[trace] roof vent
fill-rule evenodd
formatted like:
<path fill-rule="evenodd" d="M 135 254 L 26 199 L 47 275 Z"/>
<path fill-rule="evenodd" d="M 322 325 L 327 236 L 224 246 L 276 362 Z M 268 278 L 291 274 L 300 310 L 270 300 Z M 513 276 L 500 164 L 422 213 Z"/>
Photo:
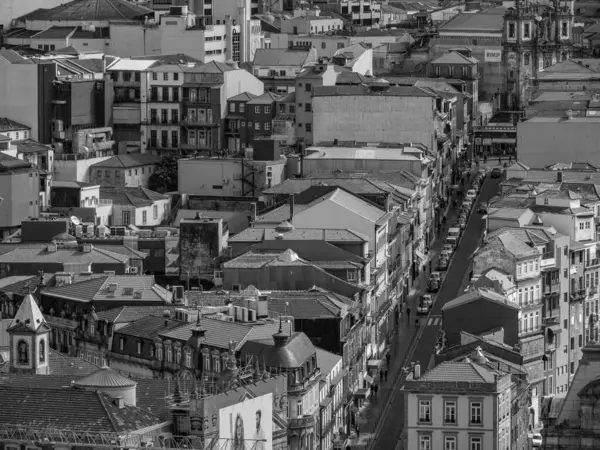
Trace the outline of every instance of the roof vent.
<path fill-rule="evenodd" d="M 110 283 L 108 287 L 108 291 L 113 293 L 117 291 L 118 287 L 118 283 Z"/>
<path fill-rule="evenodd" d="M 283 239 L 284 235 L 283 237 L 283 234 L 279 233 L 275 236 L 275 238 L 280 240 Z"/>

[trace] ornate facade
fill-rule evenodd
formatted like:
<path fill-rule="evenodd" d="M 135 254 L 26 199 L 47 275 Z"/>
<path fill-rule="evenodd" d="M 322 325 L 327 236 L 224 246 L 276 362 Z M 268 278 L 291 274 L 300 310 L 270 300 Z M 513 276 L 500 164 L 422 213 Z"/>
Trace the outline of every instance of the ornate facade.
<path fill-rule="evenodd" d="M 516 0 L 514 8 L 509 8 L 505 15 L 502 45 L 505 71 L 505 88 L 506 94 L 505 107 L 510 110 L 518 110 L 523 108 L 527 101 L 527 90 L 531 85 L 531 80 L 535 80 L 538 73 L 557 62 L 570 58 L 572 50 L 573 2 L 565 2 L 557 0 L 535 3 L 528 0 Z"/>

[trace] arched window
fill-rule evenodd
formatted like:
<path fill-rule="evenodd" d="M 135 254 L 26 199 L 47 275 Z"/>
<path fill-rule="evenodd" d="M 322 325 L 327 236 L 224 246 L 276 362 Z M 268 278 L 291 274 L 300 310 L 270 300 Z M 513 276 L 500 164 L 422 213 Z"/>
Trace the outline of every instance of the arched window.
<path fill-rule="evenodd" d="M 39 343 L 39 361 L 40 363 L 44 363 L 46 359 L 46 344 L 44 339 L 41 339 Z"/>
<path fill-rule="evenodd" d="M 17 343 L 18 362 L 20 364 L 28 364 L 29 362 L 29 346 L 27 342 L 23 340 L 22 340 Z"/>
<path fill-rule="evenodd" d="M 189 368 L 193 367 L 192 366 L 191 357 L 191 349 L 187 347 L 184 349 L 185 357 L 185 366 Z"/>
<path fill-rule="evenodd" d="M 156 344 L 156 358 L 158 361 L 162 361 L 163 357 L 163 352 L 162 345 L 158 344 Z"/>

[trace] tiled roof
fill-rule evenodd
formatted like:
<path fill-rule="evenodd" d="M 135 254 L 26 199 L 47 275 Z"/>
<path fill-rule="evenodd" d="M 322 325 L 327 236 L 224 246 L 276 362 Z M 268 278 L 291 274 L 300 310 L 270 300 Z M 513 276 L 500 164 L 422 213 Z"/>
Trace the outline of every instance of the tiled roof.
<path fill-rule="evenodd" d="M 495 383 L 494 373 L 472 362 L 444 362 L 422 375 L 418 381 L 429 382 L 452 382 L 485 383 Z"/>
<path fill-rule="evenodd" d="M 127 168 L 158 164 L 161 160 L 161 158 L 157 156 L 145 154 L 128 154 L 126 155 L 120 155 L 114 156 L 104 161 L 92 165 L 91 167 L 98 168 Z"/>
<path fill-rule="evenodd" d="M 539 251 L 521 240 L 512 234 L 507 232 L 499 235 L 495 237 L 506 250 L 512 254 L 517 257 L 529 256 L 534 256 L 539 254 Z M 489 242 L 493 242 L 493 240 L 489 240 Z"/>
<path fill-rule="evenodd" d="M 240 69 L 235 69 L 229 65 L 221 62 L 215 61 L 211 61 L 204 64 L 197 64 L 191 67 L 187 66 L 182 66 L 182 70 L 185 72 L 202 73 L 223 73 L 232 71 Z"/>
<path fill-rule="evenodd" d="M 107 367 L 103 367 L 98 370 L 75 381 L 74 385 L 87 388 L 89 387 L 100 388 L 119 388 L 136 386 L 136 382 L 114 371 Z"/>
<path fill-rule="evenodd" d="M 97 312 L 98 319 L 117 324 L 128 323 L 134 322 L 142 318 L 152 315 L 160 315 L 165 311 L 169 311 L 172 315 L 175 310 L 175 306 L 169 305 L 162 305 L 160 306 L 124 306 L 117 308 Z"/>
<path fill-rule="evenodd" d="M 87 432 L 91 430 L 95 432 L 118 433 L 129 431 L 135 431 L 161 423 L 160 419 L 152 414 L 139 408 L 127 405 L 120 409 L 115 403 L 115 400 L 105 394 L 80 389 L 68 388 L 19 387 L 12 385 L 0 385 L 0 404 L 11 406 L 7 408 L 0 408 L 0 423 L 35 429 L 49 428 L 79 432 Z"/>
<path fill-rule="evenodd" d="M 50 9 L 38 9 L 17 19 L 22 21 L 26 20 L 31 21 L 75 21 L 78 23 L 85 21 L 119 21 L 137 19 L 154 12 L 147 8 L 125 0 L 74 0 Z"/>
<path fill-rule="evenodd" d="M 35 64 L 29 59 L 23 57 L 13 50 L 5 49 L 0 49 L 0 56 L 12 64 Z"/>
<path fill-rule="evenodd" d="M 157 285 L 153 276 L 108 275 L 82 281 L 59 287 L 49 288 L 43 291 L 44 295 L 77 300 L 85 302 L 120 301 L 127 301 L 131 303 L 154 301 L 161 305 L 170 302 L 172 296 L 171 292 Z M 112 284 L 116 284 L 116 290 L 111 292 L 110 288 Z M 136 292 L 141 293 L 141 297 L 136 298 Z"/>
<path fill-rule="evenodd" d="M 51 146 L 45 145 L 31 139 L 25 139 L 23 140 L 13 141 L 13 144 L 16 144 L 18 153 L 29 153 L 48 152 L 49 150 L 53 150 Z"/>
<path fill-rule="evenodd" d="M 254 94 L 249 92 L 244 92 L 240 94 L 239 94 L 228 99 L 228 101 L 248 101 L 253 99 L 257 97 L 258 96 Z"/>
<path fill-rule="evenodd" d="M 500 7 L 496 8 L 492 8 L 471 14 L 459 14 L 455 16 L 439 28 L 440 32 L 456 32 L 461 31 L 476 34 L 482 32 L 494 32 L 501 33 L 504 22 L 504 14 L 507 8 Z"/>
<path fill-rule="evenodd" d="M 44 40 L 48 39 L 55 40 L 66 39 L 72 35 L 77 28 L 72 26 L 70 27 L 66 27 L 54 26 L 38 33 L 31 38 L 36 39 L 40 39 Z"/>
<path fill-rule="evenodd" d="M 223 264 L 223 268 L 259 268 L 282 264 L 291 265 L 311 265 L 308 261 L 301 259 L 296 253 L 288 249 L 278 252 L 247 252 L 228 261 Z"/>
<path fill-rule="evenodd" d="M 361 233 L 346 229 L 308 229 L 294 228 L 293 230 L 283 233 L 275 229 L 247 228 L 229 239 L 230 242 L 256 242 L 269 241 L 278 239 L 289 240 L 322 240 L 333 243 L 350 243 L 348 242 L 360 243 L 369 241 L 369 237 Z"/>
<path fill-rule="evenodd" d="M 108 199 L 112 200 L 112 203 L 118 205 L 132 205 L 136 207 L 151 206 L 155 201 L 166 200 L 170 197 L 142 187 L 111 188 L 102 186 L 100 190 L 100 195 L 102 199 Z"/>
<path fill-rule="evenodd" d="M 19 276 L 17 277 L 8 277 L 11 278 L 10 283 L 0 287 L 0 291 L 4 293 L 11 293 L 19 295 L 24 296 L 36 290 L 40 283 L 40 276 Z"/>
<path fill-rule="evenodd" d="M 390 86 L 383 90 L 373 90 L 370 86 L 360 85 L 337 85 L 333 86 L 315 86 L 313 95 L 316 97 L 339 96 L 383 96 L 406 97 L 435 97 L 435 95 L 417 87 L 413 86 Z"/>
<path fill-rule="evenodd" d="M 294 194 L 299 194 L 312 186 L 339 186 L 357 195 L 373 195 L 384 194 L 387 192 L 375 184 L 377 183 L 365 178 L 325 178 L 321 179 L 313 178 L 305 178 L 303 179 L 288 179 L 283 182 L 262 192 L 268 195 L 270 194 L 275 195 L 283 194 L 287 195 Z"/>
<path fill-rule="evenodd" d="M 270 337 L 278 331 L 279 327 L 279 323 L 275 321 L 271 321 L 266 323 L 254 323 L 228 322 L 217 319 L 208 318 L 204 318 L 200 320 L 201 326 L 205 331 L 205 336 L 204 341 L 207 346 L 224 349 L 228 349 L 228 344 L 231 340 L 237 343 L 236 350 L 240 349 L 248 339 L 260 339 Z M 187 342 L 192 335 L 192 328 L 197 327 L 194 323 L 160 334 L 161 338 Z M 284 331 L 290 333 L 290 324 L 284 324 Z"/>
<path fill-rule="evenodd" d="M 311 320 L 320 319 L 338 319 L 353 305 L 353 301 L 348 298 L 328 292 L 294 291 L 273 291 L 268 294 L 268 306 L 269 310 L 277 313 L 283 315 L 287 314 L 292 316 L 296 319 L 307 319 Z"/>
<path fill-rule="evenodd" d="M 15 249 L 7 253 L 0 255 L 0 263 L 16 264 L 23 263 L 75 263 L 106 264 L 125 263 L 129 260 L 128 256 L 120 254 L 110 251 L 93 247 L 90 252 L 84 252 L 80 246 L 71 248 L 58 248 L 55 252 L 50 252 L 43 248 L 38 247 L 36 248 L 25 247 Z"/>
<path fill-rule="evenodd" d="M 325 375 L 329 375 L 334 367 L 335 367 L 342 358 L 342 356 L 335 354 L 318 347 L 315 347 L 317 356 L 317 365 L 321 371 L 321 373 Z"/>
<path fill-rule="evenodd" d="M 510 208 L 504 207 L 488 214 L 489 218 L 515 219 L 519 219 L 525 214 L 527 210 L 522 208 Z"/>
<path fill-rule="evenodd" d="M 457 51 L 452 51 L 435 59 L 430 63 L 435 64 L 477 64 L 478 61 L 474 58 L 470 58 Z"/>
<path fill-rule="evenodd" d="M 134 249 L 125 245 L 99 245 L 95 246 L 100 250 L 116 253 L 127 256 L 132 259 L 145 259 L 148 255 L 148 253 Z"/>
<path fill-rule="evenodd" d="M 505 305 L 509 308 L 518 309 L 518 306 L 512 303 L 508 302 L 507 298 L 503 295 L 490 290 L 480 288 L 471 290 L 456 298 L 444 304 L 442 311 L 450 309 L 470 303 L 482 299 Z"/>
<path fill-rule="evenodd" d="M 269 105 L 275 102 L 275 101 L 280 97 L 272 92 L 268 91 L 261 95 L 254 98 L 249 101 L 248 100 L 248 105 L 259 105 L 257 104 Z"/>
<path fill-rule="evenodd" d="M 116 331 L 120 335 L 132 336 L 141 338 L 152 339 L 158 336 L 185 326 L 189 324 L 185 322 L 177 321 L 156 315 L 151 315 L 142 318 Z"/>
<path fill-rule="evenodd" d="M 275 49 L 257 49 L 255 55 L 253 62 L 253 67 L 264 66 L 270 67 L 281 66 L 303 66 L 306 62 L 311 52 L 307 50 Z"/>
<path fill-rule="evenodd" d="M 29 130 L 31 128 L 30 127 L 19 123 L 8 118 L 0 118 L 0 132 L 8 132 L 25 130 Z"/>
<path fill-rule="evenodd" d="M 81 358 L 68 356 L 50 348 L 49 353 L 49 363 L 51 375 L 70 377 L 81 377 L 86 376 L 98 370 L 99 367 Z M 68 382 L 65 386 L 69 385 Z"/>

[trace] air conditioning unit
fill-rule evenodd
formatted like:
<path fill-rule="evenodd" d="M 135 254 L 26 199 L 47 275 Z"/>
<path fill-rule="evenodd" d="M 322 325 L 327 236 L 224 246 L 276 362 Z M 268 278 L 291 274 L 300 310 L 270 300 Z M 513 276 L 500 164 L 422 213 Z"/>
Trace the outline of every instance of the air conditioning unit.
<path fill-rule="evenodd" d="M 137 267 L 129 267 L 128 273 L 131 274 L 138 274 L 139 272 L 139 268 Z"/>

